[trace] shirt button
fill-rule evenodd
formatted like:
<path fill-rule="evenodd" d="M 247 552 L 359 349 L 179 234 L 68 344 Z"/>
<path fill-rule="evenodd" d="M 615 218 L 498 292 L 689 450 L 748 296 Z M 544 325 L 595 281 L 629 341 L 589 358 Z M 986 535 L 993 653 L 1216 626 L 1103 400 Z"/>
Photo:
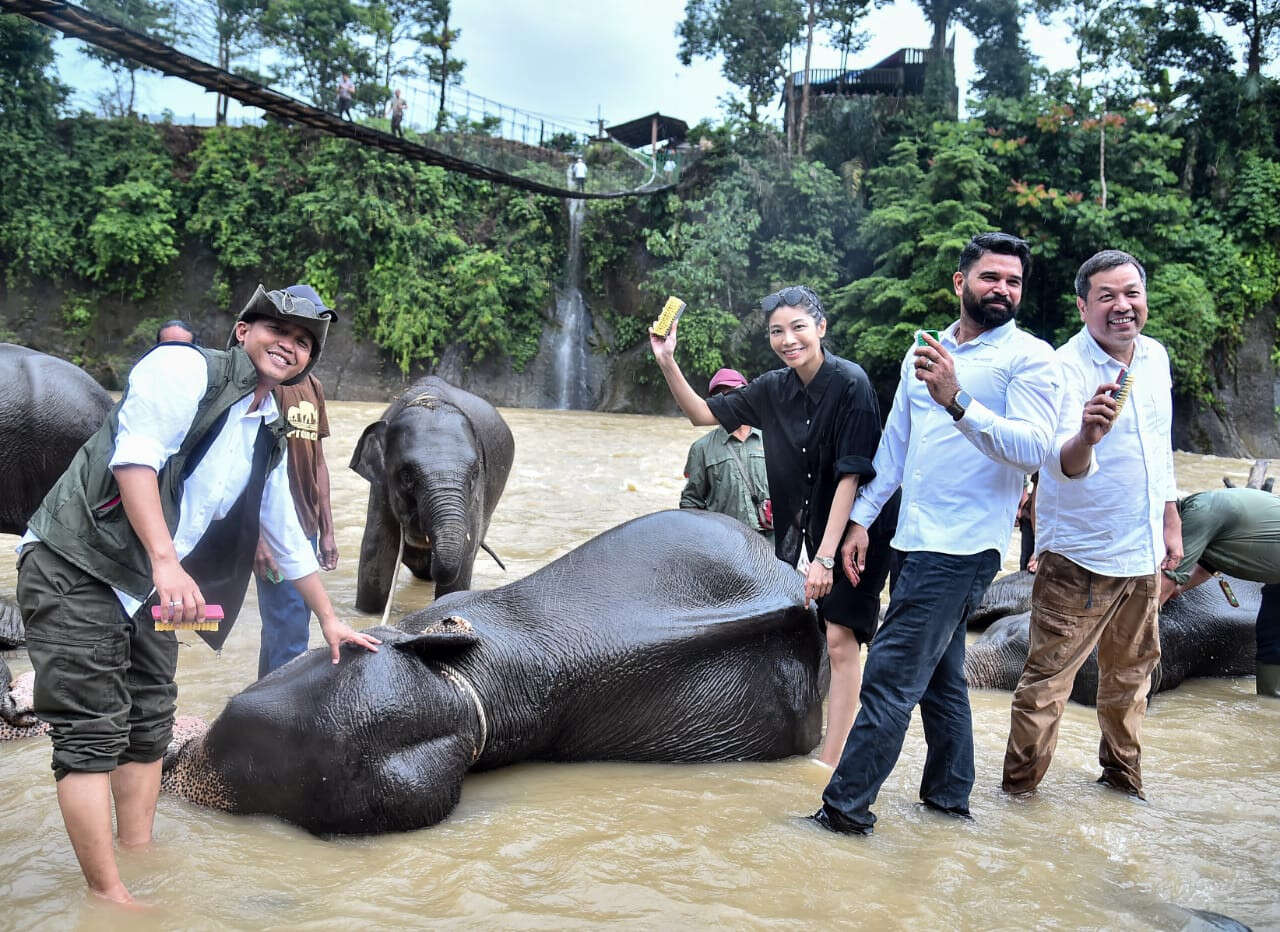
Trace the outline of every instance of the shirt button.
<path fill-rule="evenodd" d="M 807 427 L 810 423 L 810 419 L 806 419 L 806 425 Z"/>
<path fill-rule="evenodd" d="M 807 498 L 805 501 L 804 499 L 804 504 L 807 505 L 809 504 L 809 500 Z"/>
<path fill-rule="evenodd" d="M 803 453 L 807 452 L 807 448 L 803 448 L 802 446 L 802 453 Z"/>
<path fill-rule="evenodd" d="M 807 479 L 812 479 L 812 477 L 811 473 L 806 473 Z"/>

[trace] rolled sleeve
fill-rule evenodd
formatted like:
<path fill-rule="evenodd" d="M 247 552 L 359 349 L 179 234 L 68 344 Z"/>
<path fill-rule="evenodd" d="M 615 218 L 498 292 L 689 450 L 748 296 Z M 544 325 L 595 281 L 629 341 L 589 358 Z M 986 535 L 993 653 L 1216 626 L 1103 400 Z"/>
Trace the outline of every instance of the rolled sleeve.
<path fill-rule="evenodd" d="M 1201 507 L 1201 502 L 1194 495 L 1182 501 L 1179 510 L 1181 521 L 1181 533 L 1184 558 L 1175 570 L 1164 570 L 1165 575 L 1181 585 L 1186 583 L 1195 567 L 1200 561 L 1214 536 L 1218 533 L 1219 524 L 1211 508 Z"/>
<path fill-rule="evenodd" d="M 992 460 L 1026 473 L 1034 472 L 1042 467 L 1053 446 L 1062 396 L 1062 381 L 1058 364 L 1048 347 L 1043 353 L 1028 356 L 1019 367 L 1009 384 L 1006 396 L 1006 414 L 1000 416 L 975 399 L 967 407 L 963 418 L 956 422 L 957 428 L 978 450 Z"/>
<path fill-rule="evenodd" d="M 875 478 L 874 457 L 881 435 L 878 411 L 869 383 L 854 386 L 848 394 L 841 424 L 838 429 L 838 445 L 835 469 L 837 479 L 850 475 L 857 475 L 861 485 Z"/>
<path fill-rule="evenodd" d="M 125 397 L 119 411 L 115 447 L 108 466 L 141 465 L 159 471 L 166 461 L 179 449 L 189 430 L 208 386 L 207 369 L 197 349 L 181 346 L 161 346 L 146 354 L 130 373 Z M 200 365 L 193 365 L 192 352 L 197 354 Z"/>
<path fill-rule="evenodd" d="M 261 535 L 275 558 L 281 573 L 287 579 L 294 580 L 318 572 L 319 566 L 313 549 L 298 520 L 288 481 L 287 453 L 267 476 L 260 511 Z"/>

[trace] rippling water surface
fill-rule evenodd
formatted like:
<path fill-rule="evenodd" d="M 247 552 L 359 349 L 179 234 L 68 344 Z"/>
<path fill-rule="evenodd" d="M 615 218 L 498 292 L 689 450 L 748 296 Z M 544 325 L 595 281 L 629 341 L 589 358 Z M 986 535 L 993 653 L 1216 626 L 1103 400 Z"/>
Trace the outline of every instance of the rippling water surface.
<path fill-rule="evenodd" d="M 1280 926 L 1280 702 L 1257 698 L 1252 679 L 1194 681 L 1155 699 L 1144 727 L 1144 774 L 1150 801 L 1145 805 L 1095 787 L 1097 728 L 1092 709 L 1068 705 L 1055 762 L 1037 798 L 1012 802 L 998 791 L 1010 693 L 973 692 L 978 778 L 969 825 L 939 820 L 913 805 L 925 750 L 917 720 L 876 808 L 882 820 L 874 837 L 850 839 L 819 833 L 792 820 L 816 807 L 827 774 L 808 760 L 714 765 L 526 764 L 467 778 L 457 810 L 437 827 L 399 835 L 323 841 L 270 818 L 227 816 L 162 796 L 152 850 L 119 855 L 125 882 L 151 909 L 128 917 L 88 901 L 56 807 L 46 738 L 0 746 L 0 929 L 387 927 L 424 926 L 566 928 L 617 922 L 646 927 L 843 925 L 882 928 L 1184 928 L 1187 920 L 1170 903 L 1227 913 L 1259 929 Z M 560 411 L 504 410 L 516 437 L 516 466 L 487 539 L 509 566 L 505 574 L 482 553 L 473 584 L 488 589 L 522 576 L 618 522 L 677 503 L 685 450 L 701 432 L 673 419 Z M 377 621 L 353 612 L 356 564 L 368 486 L 346 467 L 356 436 L 384 405 L 333 402 L 328 443 L 341 564 L 325 581 L 338 608 L 357 628 Z M 220 657 L 186 634 L 179 667 L 179 712 L 210 718 L 255 675 L 259 628 L 252 591 L 241 620 Z M 1244 479 L 1248 462 L 1178 454 L 1178 480 L 1185 491 L 1219 486 L 1224 473 Z M 431 584 L 402 580 L 393 618 L 429 603 Z M 15 571 L 8 557 L 0 561 L 0 592 L 12 594 Z M 30 668 L 24 653 L 7 658 L 16 673 Z M 0 537 L 6 554 L 16 539 Z"/>

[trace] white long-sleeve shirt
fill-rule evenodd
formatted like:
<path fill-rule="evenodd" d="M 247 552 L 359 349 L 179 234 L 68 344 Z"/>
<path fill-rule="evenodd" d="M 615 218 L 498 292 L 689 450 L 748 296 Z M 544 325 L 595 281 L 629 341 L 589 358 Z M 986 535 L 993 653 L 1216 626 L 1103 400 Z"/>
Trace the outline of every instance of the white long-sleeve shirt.
<path fill-rule="evenodd" d="M 1037 552 L 1051 550 L 1100 575 L 1120 578 L 1154 574 L 1165 554 L 1163 531 L 1165 504 L 1177 498 L 1171 443 L 1172 404 L 1170 362 L 1162 344 L 1139 334 L 1128 370 L 1132 379 L 1129 397 L 1109 432 L 1091 450 L 1090 467 L 1076 478 L 1066 477 L 1061 468 L 1061 450 L 1079 430 L 1083 408 L 1101 384 L 1116 382 L 1123 365 L 1109 355 L 1083 327 L 1057 353 L 1063 371 L 1064 391 L 1054 447 L 1043 468 L 1036 500 Z"/>
<path fill-rule="evenodd" d="M 959 422 L 930 396 L 926 384 L 915 377 L 914 346 L 903 359 L 897 392 L 874 459 L 876 478 L 860 489 L 850 519 L 867 527 L 899 486 L 904 490 L 893 547 L 906 551 L 932 551 L 953 554 L 975 554 L 992 548 L 1002 555 L 1008 544 L 1025 475 L 1039 469 L 1053 442 L 1061 396 L 1061 377 L 1053 349 L 1045 342 L 1021 330 L 1011 321 L 958 346 L 955 337 L 958 320 L 941 334 L 940 341 L 953 358 L 959 384 L 973 399 Z"/>
<path fill-rule="evenodd" d="M 144 356 L 129 374 L 129 390 L 119 412 L 116 445 L 109 466 L 142 465 L 158 471 L 178 451 L 191 426 L 208 385 L 207 366 L 187 346 L 159 346 Z M 273 397 L 269 394 L 257 411 L 250 412 L 252 393 L 232 405 L 225 422 L 198 465 L 185 480 L 173 544 L 179 561 L 190 554 L 214 521 L 226 516 L 249 483 L 254 443 L 260 426 L 275 419 L 279 413 Z M 287 453 L 267 476 L 259 515 L 261 535 L 276 558 L 281 574 L 292 580 L 319 571 L 315 554 L 297 519 L 288 480 Z M 127 615 L 132 616 L 143 603 L 119 590 L 115 591 Z M 23 541 L 39 539 L 29 533 Z"/>

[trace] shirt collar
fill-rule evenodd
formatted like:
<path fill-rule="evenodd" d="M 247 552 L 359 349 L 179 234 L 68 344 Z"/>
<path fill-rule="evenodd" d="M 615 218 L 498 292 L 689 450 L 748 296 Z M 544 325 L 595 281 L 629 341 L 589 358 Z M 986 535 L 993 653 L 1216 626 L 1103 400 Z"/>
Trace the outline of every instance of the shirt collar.
<path fill-rule="evenodd" d="M 1087 355 L 1096 365 L 1104 365 L 1109 364 L 1124 367 L 1123 363 L 1113 357 L 1103 348 L 1097 342 L 1086 326 L 1082 326 L 1081 331 L 1082 341 Z M 1139 362 L 1146 354 L 1146 340 L 1140 333 L 1134 343 L 1134 355 L 1130 366 Z"/>
<path fill-rule="evenodd" d="M 997 346 L 1008 340 L 1016 330 L 1016 320 L 1012 317 L 1009 321 L 995 328 L 982 332 L 968 343 L 980 343 L 993 346 Z M 945 332 L 951 343 L 958 346 L 956 342 L 956 333 L 959 323 L 958 318 Z"/>
<path fill-rule="evenodd" d="M 824 349 L 824 357 L 823 364 L 808 385 L 803 385 L 795 371 L 791 369 L 791 374 L 797 386 L 801 386 L 815 405 L 820 402 L 827 387 L 833 376 L 835 368 L 831 361 L 831 354 Z"/>
<path fill-rule="evenodd" d="M 269 423 L 278 417 L 280 412 L 275 400 L 274 393 L 269 392 L 257 410 L 249 411 L 253 398 L 253 393 L 249 393 L 237 402 L 240 412 L 240 417 L 249 418 L 261 418 L 264 423 Z"/>

